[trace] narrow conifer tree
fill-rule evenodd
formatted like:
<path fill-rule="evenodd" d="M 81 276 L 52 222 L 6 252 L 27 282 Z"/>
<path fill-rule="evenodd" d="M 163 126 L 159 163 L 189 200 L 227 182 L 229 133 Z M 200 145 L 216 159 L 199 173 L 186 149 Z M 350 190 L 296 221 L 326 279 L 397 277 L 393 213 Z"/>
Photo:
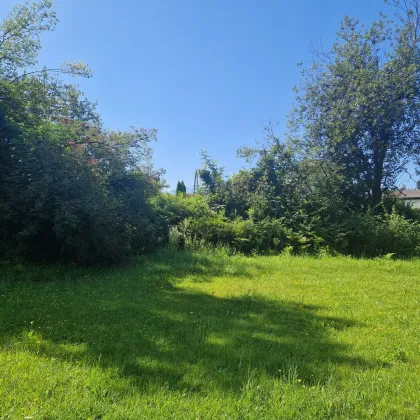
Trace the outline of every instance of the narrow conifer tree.
<path fill-rule="evenodd" d="M 184 181 L 178 181 L 176 189 L 176 194 L 180 194 L 181 193 L 185 194 L 186 192 L 186 187 L 184 183 Z"/>

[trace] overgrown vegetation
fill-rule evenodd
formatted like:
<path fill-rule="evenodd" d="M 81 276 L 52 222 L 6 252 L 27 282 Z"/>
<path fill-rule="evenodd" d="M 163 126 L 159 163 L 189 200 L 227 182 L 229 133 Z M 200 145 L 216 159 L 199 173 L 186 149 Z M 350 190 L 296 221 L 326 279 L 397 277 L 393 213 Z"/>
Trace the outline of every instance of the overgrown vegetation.
<path fill-rule="evenodd" d="M 153 214 L 149 201 L 161 188 L 160 174 L 152 169 L 150 162 L 151 153 L 150 144 L 156 137 L 155 130 L 137 129 L 133 128 L 126 132 L 112 132 L 103 127 L 93 103 L 89 102 L 77 88 L 60 80 L 58 75 L 67 74 L 89 77 L 91 73 L 88 67 L 81 62 L 65 64 L 60 68 L 36 71 L 36 56 L 40 47 L 39 33 L 55 28 L 56 17 L 52 2 L 47 0 L 36 3 L 17 6 L 0 26 L 0 253 L 3 258 L 22 258 L 41 261 L 57 259 L 88 263 L 100 261 L 118 261 L 128 253 L 154 249 L 160 241 L 151 222 Z"/>
<path fill-rule="evenodd" d="M 128 131 L 110 131 L 104 125 L 93 104 L 69 80 L 69 76 L 92 77 L 89 67 L 81 62 L 68 62 L 57 68 L 38 68 L 37 58 L 42 33 L 54 29 L 57 21 L 53 0 L 40 0 L 16 6 L 0 25 L 0 418 L 85 418 L 90 419 L 155 418 L 302 419 L 325 418 L 419 419 L 420 383 L 418 335 L 419 259 L 407 259 L 420 255 L 420 212 L 397 199 L 397 180 L 410 163 L 418 165 L 420 138 L 420 0 L 390 0 L 396 15 L 393 23 L 383 15 L 369 29 L 346 17 L 330 52 L 315 50 L 313 66 L 303 71 L 286 138 L 279 138 L 272 123 L 267 126 L 263 141 L 256 148 L 244 147 L 237 152 L 250 166 L 227 178 L 222 167 L 202 150 L 202 167 L 196 171 L 193 193 L 179 180 L 175 195 L 164 192 L 164 171 L 152 168 L 152 143 L 157 138 L 157 130 L 131 127 Z"/>
<path fill-rule="evenodd" d="M 215 245 L 221 243 L 230 247 L 233 251 L 265 253 L 278 252 L 290 246 L 295 253 L 342 253 L 361 256 L 374 256 L 393 253 L 401 257 L 420 255 L 420 212 L 403 206 L 396 198 L 396 180 L 406 169 L 409 162 L 418 163 L 420 140 L 420 56 L 419 51 L 420 4 L 417 0 L 391 1 L 397 13 L 393 22 L 383 16 L 367 29 L 351 18 L 344 18 L 331 51 L 315 50 L 313 65 L 302 73 L 302 83 L 296 89 L 296 104 L 290 116 L 289 137 L 283 141 L 275 134 L 275 124 L 269 124 L 264 141 L 258 148 L 242 148 L 238 154 L 253 164 L 252 169 L 241 171 L 226 180 L 222 169 L 204 152 L 202 156 L 203 166 L 197 173 L 196 191 L 206 198 L 210 210 L 207 214 L 190 212 L 178 227 L 179 232 L 188 241 L 198 240 Z M 186 196 L 183 204 L 169 196 L 165 199 L 173 203 L 165 207 L 178 208 L 178 215 L 195 206 L 185 203 L 196 199 Z"/>
<path fill-rule="evenodd" d="M 226 179 L 222 169 L 206 152 L 202 152 L 203 166 L 196 173 L 193 196 L 187 193 L 184 181 L 178 182 L 176 197 L 163 193 L 162 171 L 155 171 L 151 164 L 151 143 L 157 137 L 154 129 L 131 129 L 125 132 L 108 131 L 103 125 L 93 103 L 64 78 L 70 75 L 91 77 L 90 67 L 80 62 L 68 62 L 58 68 L 38 70 L 37 59 L 42 32 L 54 29 L 57 20 L 52 0 L 18 5 L 1 23 L 0 34 L 0 258 L 4 260 L 69 261 L 80 263 L 118 262 L 128 255 L 155 250 L 175 237 L 180 248 L 193 243 L 228 246 L 232 252 L 268 254 L 289 249 L 296 253 L 337 253 L 371 256 L 393 253 L 400 257 L 420 255 L 420 212 L 401 206 L 395 198 L 396 180 L 410 162 L 419 157 L 420 52 L 419 47 L 420 8 L 418 0 L 392 1 L 396 15 L 393 23 L 383 16 L 367 29 L 353 19 L 345 18 L 331 51 L 314 50 L 314 65 L 303 72 L 302 83 L 297 89 L 296 105 L 290 116 L 290 132 L 284 140 L 277 137 L 273 123 L 267 127 L 264 141 L 259 148 L 242 148 L 239 152 L 252 166 Z"/>

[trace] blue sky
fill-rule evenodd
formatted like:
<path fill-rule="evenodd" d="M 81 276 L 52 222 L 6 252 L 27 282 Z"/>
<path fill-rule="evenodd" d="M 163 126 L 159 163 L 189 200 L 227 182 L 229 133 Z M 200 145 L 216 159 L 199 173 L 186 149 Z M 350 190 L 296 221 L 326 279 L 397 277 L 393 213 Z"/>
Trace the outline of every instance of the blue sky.
<path fill-rule="evenodd" d="M 285 132 L 286 115 L 291 108 L 294 98 L 293 87 L 299 80 L 300 73 L 297 62 L 308 64 L 310 59 L 310 44 L 321 36 L 325 46 L 330 45 L 344 15 L 356 16 L 365 24 L 377 19 L 380 10 L 389 11 L 383 0 L 144 0 L 56 0 L 60 22 L 55 32 L 44 35 L 40 64 L 52 66 L 67 60 L 82 60 L 90 64 L 95 74 L 92 79 L 77 81 L 90 99 L 99 101 L 99 110 L 107 127 L 114 129 L 124 129 L 132 125 L 158 129 L 159 136 L 154 155 L 155 166 L 166 168 L 166 179 L 172 189 L 181 178 L 189 188 L 193 185 L 194 170 L 200 166 L 199 151 L 205 149 L 226 168 L 229 175 L 245 163 L 236 158 L 236 150 L 243 145 L 252 145 L 261 135 L 263 127 L 271 118 L 279 121 L 279 135 Z M 0 13 L 1 17 L 20 1 L 0 0 Z"/>

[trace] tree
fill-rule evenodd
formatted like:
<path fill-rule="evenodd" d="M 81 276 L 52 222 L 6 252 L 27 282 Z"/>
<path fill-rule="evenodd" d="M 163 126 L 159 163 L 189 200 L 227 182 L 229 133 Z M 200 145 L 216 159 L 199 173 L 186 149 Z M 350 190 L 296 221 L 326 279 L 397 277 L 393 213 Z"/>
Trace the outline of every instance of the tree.
<path fill-rule="evenodd" d="M 210 157 L 206 150 L 200 151 L 202 163 L 202 168 L 198 171 L 198 175 L 200 179 L 203 186 L 201 191 L 207 194 L 215 194 L 221 191 L 224 185 L 223 174 L 224 168 L 218 166 L 216 161 Z"/>
<path fill-rule="evenodd" d="M 81 61 L 73 62 L 65 62 L 60 67 L 51 69 L 37 69 L 33 67 L 37 64 L 37 59 L 38 53 L 41 48 L 40 35 L 44 32 L 54 30 L 58 20 L 57 18 L 53 0 L 42 0 L 32 3 L 26 2 L 15 6 L 12 10 L 0 24 L 0 78 L 16 81 L 28 75 L 50 72 L 51 73 L 65 73 L 75 75 L 81 75 L 89 77 L 91 74 L 89 67 Z"/>
<path fill-rule="evenodd" d="M 250 194 L 248 198 L 248 205 L 252 210 L 253 217 L 260 219 L 267 217 L 281 217 L 290 212 L 296 210 L 296 203 L 294 202 L 296 198 L 300 199 L 295 192 L 299 183 L 298 160 L 290 146 L 287 142 L 282 142 L 275 132 L 276 124 L 271 120 L 268 125 L 264 128 L 264 137 L 261 145 L 254 148 L 242 147 L 238 152 L 238 156 L 247 159 L 248 163 L 254 162 L 254 166 L 250 171 L 250 176 L 247 176 Z"/>
<path fill-rule="evenodd" d="M 420 149 L 420 4 L 419 0 L 392 0 L 392 4 L 396 7 L 398 23 L 390 22 L 384 15 L 367 30 L 353 18 L 346 17 L 342 23 L 335 42 L 330 52 L 314 49 L 314 59 L 312 67 L 303 71 L 302 83 L 297 89 L 297 102 L 290 121 L 294 140 L 310 158 L 332 162 L 347 179 L 359 188 L 361 194 L 375 205 L 381 201 L 383 191 L 394 188 L 398 177 L 410 161 L 416 158 Z"/>
<path fill-rule="evenodd" d="M 43 0 L 32 4 L 26 3 L 15 6 L 12 11 L 0 24 L 0 76 L 4 78 L 16 78 L 21 70 L 35 65 L 37 61 L 37 56 L 41 46 L 39 37 L 40 33 L 54 29 L 57 22 L 56 14 L 51 0 Z"/>
<path fill-rule="evenodd" d="M 86 263 L 101 261 L 117 261 L 130 252 L 140 252 L 154 247 L 158 241 L 153 222 L 153 211 L 149 201 L 161 188 L 160 173 L 152 170 L 150 142 L 156 139 L 156 130 L 133 128 L 125 132 L 105 130 L 93 104 L 74 86 L 63 83 L 59 78 L 60 73 L 89 76 L 88 68 L 81 62 L 67 64 L 57 69 L 35 69 L 37 54 L 41 46 L 39 36 L 44 31 L 53 29 L 56 21 L 53 3 L 48 0 L 41 0 L 32 4 L 28 2 L 15 7 L 0 25 L 0 257 L 12 258 L 16 256 L 38 260 L 63 259 Z"/>
<path fill-rule="evenodd" d="M 176 194 L 185 194 L 186 192 L 186 187 L 184 183 L 184 181 L 178 181 L 176 189 Z"/>

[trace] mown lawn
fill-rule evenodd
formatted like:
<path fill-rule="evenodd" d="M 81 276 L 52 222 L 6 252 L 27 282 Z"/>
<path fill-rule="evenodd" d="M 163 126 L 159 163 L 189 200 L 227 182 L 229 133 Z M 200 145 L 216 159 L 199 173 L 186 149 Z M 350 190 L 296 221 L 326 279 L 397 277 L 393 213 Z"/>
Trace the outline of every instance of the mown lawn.
<path fill-rule="evenodd" d="M 332 418 L 355 419 L 420 419 L 420 261 L 355 260 L 344 258 L 270 257 L 228 257 L 222 252 L 210 253 L 172 252 L 166 251 L 117 268 L 20 267 L 0 266 L 0 418 L 25 419 L 143 419 L 254 419 L 311 419 Z"/>

